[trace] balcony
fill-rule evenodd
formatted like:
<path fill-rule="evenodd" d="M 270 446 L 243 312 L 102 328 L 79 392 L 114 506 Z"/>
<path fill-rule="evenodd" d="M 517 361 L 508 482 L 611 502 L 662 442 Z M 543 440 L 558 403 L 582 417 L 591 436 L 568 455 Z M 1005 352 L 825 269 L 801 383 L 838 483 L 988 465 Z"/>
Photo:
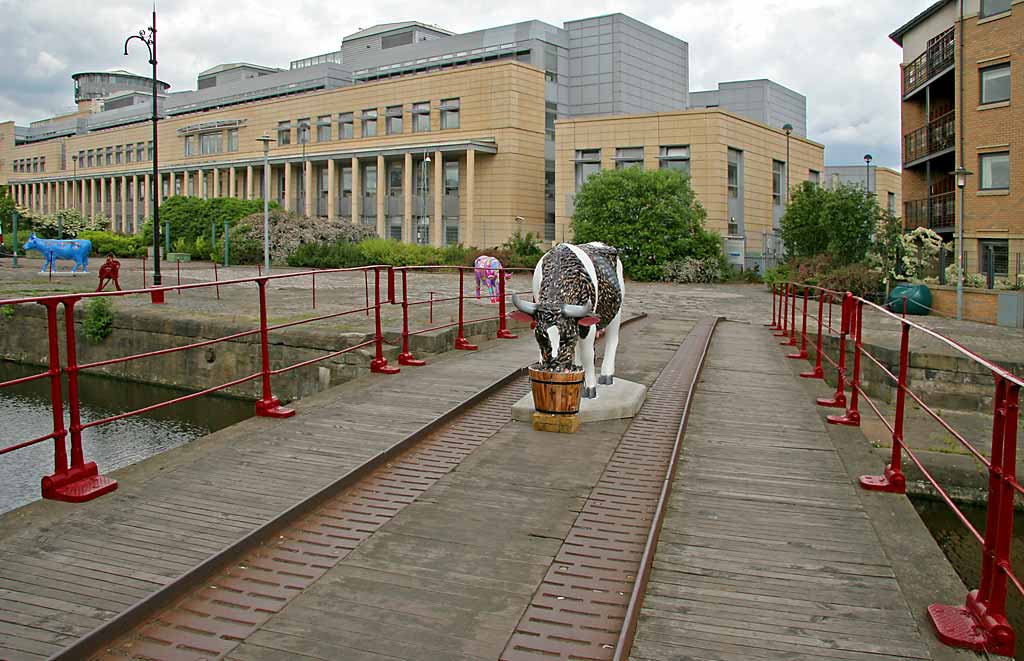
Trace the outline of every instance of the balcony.
<path fill-rule="evenodd" d="M 918 160 L 943 151 L 953 149 L 955 145 L 956 116 L 955 111 L 951 111 L 930 122 L 924 126 L 909 133 L 904 136 L 904 152 L 903 157 L 904 167 Z"/>
<path fill-rule="evenodd" d="M 903 92 L 904 98 L 922 87 L 935 76 L 954 64 L 955 46 L 955 36 L 954 27 L 949 29 L 933 39 L 923 54 L 903 68 Z"/>
<path fill-rule="evenodd" d="M 917 199 L 904 202 L 904 225 L 906 229 L 915 229 L 919 227 L 927 227 L 937 232 L 952 231 L 955 226 L 955 191 L 931 196 L 925 199 Z"/>

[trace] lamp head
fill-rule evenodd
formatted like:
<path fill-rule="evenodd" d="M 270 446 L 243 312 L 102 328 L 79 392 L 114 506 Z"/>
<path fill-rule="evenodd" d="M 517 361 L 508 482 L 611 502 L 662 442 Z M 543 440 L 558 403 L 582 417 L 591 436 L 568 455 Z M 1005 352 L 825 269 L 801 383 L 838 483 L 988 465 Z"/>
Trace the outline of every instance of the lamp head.
<path fill-rule="evenodd" d="M 869 165 L 870 163 L 873 159 L 872 155 L 868 154 L 867 153 L 864 157 L 865 162 Z"/>
<path fill-rule="evenodd" d="M 788 137 L 792 132 L 793 130 L 793 126 L 789 123 L 787 123 L 782 126 L 782 128 Z"/>
<path fill-rule="evenodd" d="M 426 155 L 423 160 L 423 162 L 427 164 L 431 163 L 431 159 L 429 155 Z"/>
<path fill-rule="evenodd" d="M 956 184 L 961 190 L 965 188 L 967 177 L 975 173 L 962 166 L 960 166 L 950 174 L 955 175 Z"/>

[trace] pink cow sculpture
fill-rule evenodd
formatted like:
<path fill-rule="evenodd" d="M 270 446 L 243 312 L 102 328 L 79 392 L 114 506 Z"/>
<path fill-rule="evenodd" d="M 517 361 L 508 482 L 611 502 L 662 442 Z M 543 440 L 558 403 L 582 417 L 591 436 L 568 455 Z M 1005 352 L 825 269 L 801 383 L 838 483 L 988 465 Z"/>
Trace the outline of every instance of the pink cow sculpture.
<path fill-rule="evenodd" d="M 500 294 L 499 281 L 499 274 L 502 266 L 499 260 L 493 257 L 485 255 L 478 256 L 474 263 L 474 271 L 476 282 L 476 297 L 480 299 L 481 293 L 481 283 L 486 286 L 490 299 L 490 303 L 498 303 Z M 512 274 L 506 271 L 505 276 L 506 280 L 511 279 Z"/>

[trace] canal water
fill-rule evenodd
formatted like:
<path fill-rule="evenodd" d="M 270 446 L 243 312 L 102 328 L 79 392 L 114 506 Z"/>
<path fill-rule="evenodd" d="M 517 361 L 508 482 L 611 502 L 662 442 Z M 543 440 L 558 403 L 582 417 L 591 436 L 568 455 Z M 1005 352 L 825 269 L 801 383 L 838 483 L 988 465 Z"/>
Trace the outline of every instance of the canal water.
<path fill-rule="evenodd" d="M 231 398 L 205 396 L 84 431 L 83 442 L 86 461 L 96 461 L 101 473 L 106 473 L 191 441 L 250 417 L 253 413 L 253 403 Z M 52 415 L 49 400 L 49 380 L 41 380 L 0 390 L 0 449 L 52 431 Z M 151 405 L 185 394 L 181 390 L 83 374 L 79 378 L 83 423 Z M 0 514 L 40 498 L 40 478 L 53 472 L 53 440 L 44 442 L 0 456 Z M 0 382 L 42 372 L 42 368 L 0 361 Z"/>
<path fill-rule="evenodd" d="M 979 586 L 982 550 L 979 543 L 945 503 L 929 499 L 915 498 L 912 501 L 920 516 L 967 587 L 972 590 Z M 1007 614 L 1017 636 L 1016 658 L 1024 658 L 1024 601 L 1011 584 L 1008 590 Z M 1011 554 L 1011 565 L 1018 574 L 1024 574 L 1024 514 L 1018 511 L 1015 515 Z M 982 535 L 985 528 L 985 509 L 960 505 L 960 509 Z"/>

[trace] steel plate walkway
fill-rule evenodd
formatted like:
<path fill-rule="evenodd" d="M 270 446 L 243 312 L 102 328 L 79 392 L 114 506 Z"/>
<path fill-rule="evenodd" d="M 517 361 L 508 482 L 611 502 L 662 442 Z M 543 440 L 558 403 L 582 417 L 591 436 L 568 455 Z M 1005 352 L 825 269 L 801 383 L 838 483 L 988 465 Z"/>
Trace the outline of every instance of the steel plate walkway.
<path fill-rule="evenodd" d="M 776 339 L 759 326 L 723 322 L 714 334 L 686 433 L 682 461 L 662 531 L 632 653 L 632 659 L 880 659 L 931 658 L 876 533 L 824 426 L 799 379 L 793 374 Z"/>

